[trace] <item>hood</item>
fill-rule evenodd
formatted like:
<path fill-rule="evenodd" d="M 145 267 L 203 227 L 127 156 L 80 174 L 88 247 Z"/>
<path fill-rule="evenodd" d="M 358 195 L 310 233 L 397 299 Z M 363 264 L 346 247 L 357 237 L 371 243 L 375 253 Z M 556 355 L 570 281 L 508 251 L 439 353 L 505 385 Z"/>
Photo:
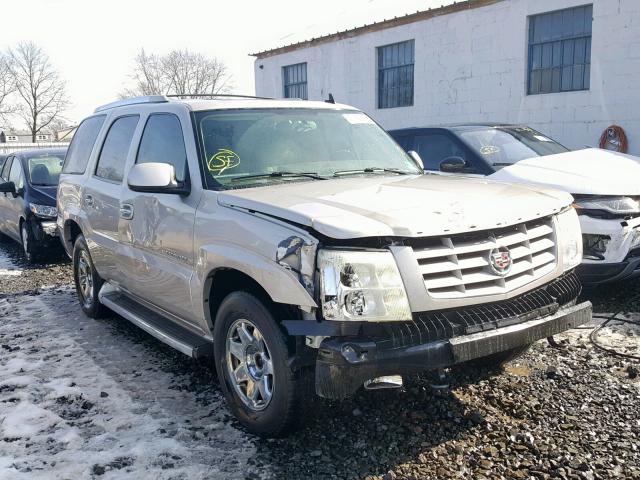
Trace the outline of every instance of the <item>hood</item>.
<path fill-rule="evenodd" d="M 29 193 L 29 201 L 37 204 L 56 207 L 57 186 L 37 186 L 31 185 Z"/>
<path fill-rule="evenodd" d="M 256 211 L 310 227 L 327 237 L 342 239 L 382 236 L 435 236 L 487 229 L 518 223 L 555 213 L 571 203 L 573 197 L 563 192 L 514 185 L 482 179 L 472 179 L 461 177 L 429 175 L 409 176 L 384 176 L 354 177 L 225 191 L 219 193 L 218 201 L 221 205 Z"/>
<path fill-rule="evenodd" d="M 613 195 L 640 195 L 640 158 L 606 150 L 593 148 L 522 160 L 493 174 L 488 177 L 495 180 L 519 183 L 537 184 L 559 189 L 572 194 Z"/>

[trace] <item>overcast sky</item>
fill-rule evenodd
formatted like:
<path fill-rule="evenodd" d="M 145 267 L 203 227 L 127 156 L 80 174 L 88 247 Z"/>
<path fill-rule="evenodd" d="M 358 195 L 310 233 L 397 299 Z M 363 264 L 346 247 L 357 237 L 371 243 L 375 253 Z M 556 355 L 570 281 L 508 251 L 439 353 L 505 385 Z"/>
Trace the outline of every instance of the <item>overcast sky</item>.
<path fill-rule="evenodd" d="M 93 111 L 96 106 L 114 100 L 128 81 L 135 55 L 143 46 L 148 52 L 159 53 L 185 48 L 219 58 L 228 66 L 233 78 L 233 93 L 254 94 L 253 58 L 248 54 L 321 35 L 453 2 L 446 0 L 327 0 L 319 1 L 281 0 L 259 1 L 237 0 L 226 2 L 211 0 L 111 0 L 98 2 L 90 0 L 17 0 L 3 2 L 0 32 L 0 49 L 5 49 L 21 41 L 31 40 L 42 46 L 67 82 L 72 106 L 67 113 L 68 119 L 74 123 Z"/>

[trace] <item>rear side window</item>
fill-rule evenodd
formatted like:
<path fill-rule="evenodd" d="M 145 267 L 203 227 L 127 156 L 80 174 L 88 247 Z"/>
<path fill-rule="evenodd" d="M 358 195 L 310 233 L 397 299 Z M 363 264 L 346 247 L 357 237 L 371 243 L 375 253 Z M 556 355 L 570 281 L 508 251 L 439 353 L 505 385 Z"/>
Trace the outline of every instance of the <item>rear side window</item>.
<path fill-rule="evenodd" d="M 127 156 L 138 121 L 139 115 L 118 118 L 112 123 L 107 134 L 101 150 L 96 169 L 95 175 L 102 178 L 113 181 L 121 182 L 123 178 L 125 164 Z"/>
<path fill-rule="evenodd" d="M 153 114 L 149 118 L 145 126 L 138 152 L 136 163 L 147 163 L 154 162 L 170 164 L 174 166 L 176 175 L 176 180 L 180 182 L 184 181 L 186 177 L 186 171 L 187 159 L 182 130 L 178 117 L 172 114 Z"/>
<path fill-rule="evenodd" d="M 83 174 L 85 170 L 98 135 L 106 117 L 105 115 L 101 115 L 85 119 L 78 128 L 69 147 L 62 172 L 66 174 Z"/>

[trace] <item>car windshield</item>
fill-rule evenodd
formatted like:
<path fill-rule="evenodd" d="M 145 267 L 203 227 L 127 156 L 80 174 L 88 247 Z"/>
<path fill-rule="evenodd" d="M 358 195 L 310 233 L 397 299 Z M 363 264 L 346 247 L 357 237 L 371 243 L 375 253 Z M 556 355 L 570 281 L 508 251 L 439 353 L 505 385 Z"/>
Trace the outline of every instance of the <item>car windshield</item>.
<path fill-rule="evenodd" d="M 44 154 L 37 154 L 29 157 L 27 160 L 29 178 L 30 184 L 38 186 L 56 186 L 58 182 L 64 160 L 64 154 L 57 154 L 48 153 Z"/>
<path fill-rule="evenodd" d="M 402 149 L 376 124 L 366 115 L 357 111 L 296 108 L 276 109 L 248 109 L 203 111 L 196 114 L 197 129 L 202 148 L 209 187 L 215 188 L 236 188 L 294 181 L 316 181 L 336 176 L 394 174 L 421 174 L 422 172 Z"/>
<path fill-rule="evenodd" d="M 462 130 L 457 132 L 466 144 L 475 151 L 495 169 L 511 165 L 521 160 L 530 158 L 568 152 L 568 149 L 546 136 L 528 127 L 488 127 L 484 129 Z"/>

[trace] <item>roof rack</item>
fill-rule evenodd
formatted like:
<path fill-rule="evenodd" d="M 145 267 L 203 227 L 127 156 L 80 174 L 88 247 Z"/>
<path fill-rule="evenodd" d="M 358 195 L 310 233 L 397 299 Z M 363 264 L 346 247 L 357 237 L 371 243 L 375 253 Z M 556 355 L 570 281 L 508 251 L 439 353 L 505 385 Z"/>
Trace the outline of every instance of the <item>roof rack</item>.
<path fill-rule="evenodd" d="M 148 96 L 143 96 L 128 98 L 116 101 L 100 106 L 95 109 L 94 113 L 96 113 L 118 107 L 138 104 L 153 103 L 163 103 L 168 102 L 167 96 L 161 95 L 150 95 Z"/>
<path fill-rule="evenodd" d="M 270 100 L 274 100 L 274 98 L 270 97 L 252 96 L 248 95 L 232 94 L 170 94 L 165 97 L 172 98 L 184 98 L 182 97 L 191 98 L 208 98 L 215 97 L 236 98 L 259 99 Z"/>

